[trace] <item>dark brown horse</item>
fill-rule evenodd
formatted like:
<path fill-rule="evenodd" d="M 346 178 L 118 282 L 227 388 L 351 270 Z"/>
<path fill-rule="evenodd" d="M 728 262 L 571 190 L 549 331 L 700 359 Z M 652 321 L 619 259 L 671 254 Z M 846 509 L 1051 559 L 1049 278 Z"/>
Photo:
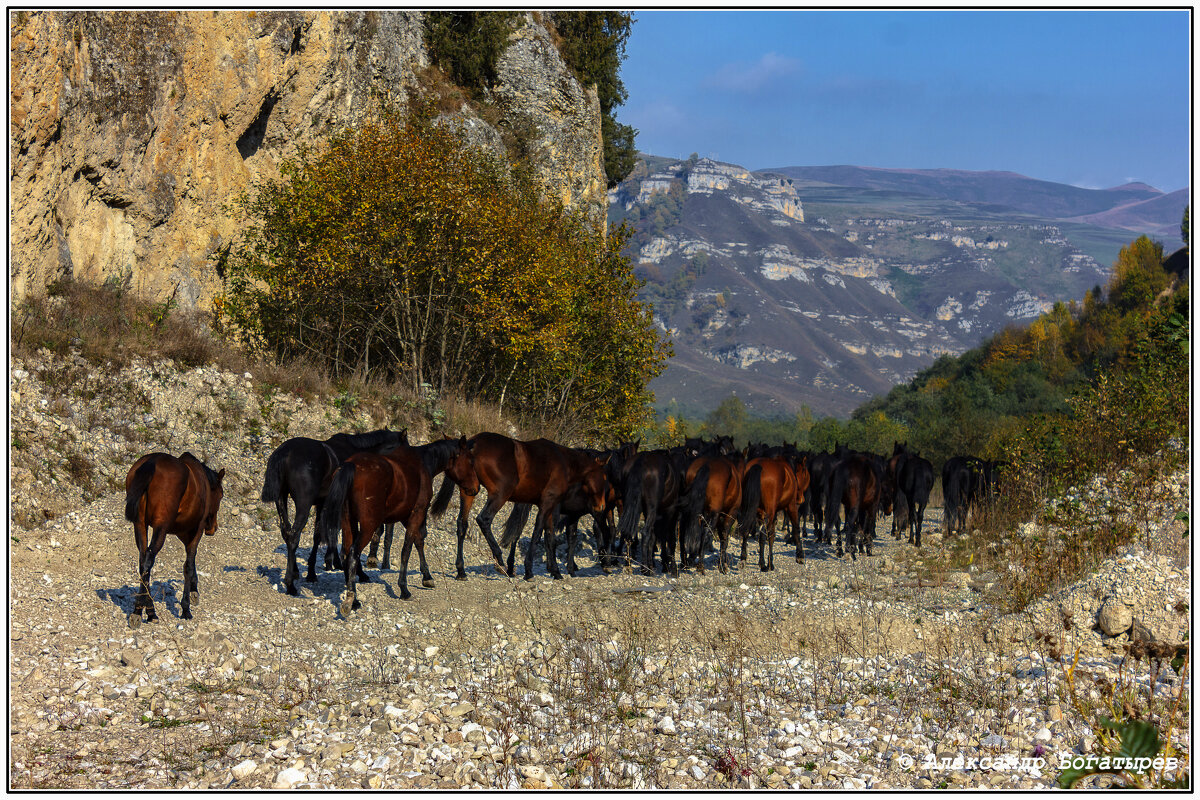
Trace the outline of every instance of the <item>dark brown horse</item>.
<path fill-rule="evenodd" d="M 191 619 L 190 596 L 199 592 L 195 561 L 198 544 L 203 535 L 215 533 L 219 507 L 223 494 L 222 483 L 225 471 L 214 472 L 187 451 L 177 458 L 166 453 L 156 452 L 141 457 L 129 470 L 126 480 L 125 518 L 134 525 L 135 538 L 139 551 L 139 587 L 130 621 L 140 623 L 142 611 L 146 611 L 146 622 L 155 621 L 157 617 L 150 591 L 150 572 L 168 533 L 177 535 L 185 547 L 184 582 L 181 600 L 181 619 Z M 147 529 L 153 527 L 153 538 L 148 540 Z"/>
<path fill-rule="evenodd" d="M 685 473 L 685 492 L 680 523 L 683 534 L 683 565 L 695 564 L 698 571 L 704 573 L 704 544 L 711 541 L 711 533 L 706 534 L 703 529 L 704 524 L 717 531 L 720 543 L 718 569 L 722 574 L 728 571 L 727 549 L 729 529 L 741 504 L 742 490 L 742 465 L 732 458 L 721 456 L 701 456 L 691 461 Z"/>
<path fill-rule="evenodd" d="M 269 456 L 260 500 L 275 504 L 280 522 L 280 532 L 288 553 L 283 583 L 288 595 L 298 595 L 296 557 L 301 533 L 314 506 L 319 517 L 332 476 L 340 463 L 356 452 L 385 453 L 408 442 L 406 430 L 396 431 L 382 429 L 362 434 L 336 434 L 323 442 L 299 436 L 285 441 Z M 314 543 L 309 555 L 306 582 L 316 582 L 315 565 L 319 543 L 318 526 L 314 523 Z M 340 567 L 336 560 L 336 542 L 331 540 L 326 543 L 326 569 Z M 295 521 L 289 521 L 287 514 L 289 496 L 295 507 Z"/>
<path fill-rule="evenodd" d="M 407 565 L 412 546 L 417 546 L 424 587 L 433 587 L 433 582 L 424 553 L 425 522 L 432 490 L 432 474 L 425 464 L 421 449 L 403 445 L 384 455 L 359 452 L 343 462 L 335 474 L 319 519 L 322 535 L 332 541 L 340 525 L 342 532 L 342 557 L 347 593 L 340 608 L 343 617 L 361 606 L 356 596 L 357 569 L 361 553 L 381 524 L 403 522 L 406 534 L 401 556 L 399 587 L 402 600 L 412 598 L 407 583 Z M 466 492 L 478 492 L 469 445 L 463 438 L 446 455 L 443 470 Z"/>
<path fill-rule="evenodd" d="M 850 553 L 855 560 L 858 552 L 873 554 L 873 544 L 875 533 L 876 513 L 885 492 L 885 469 L 882 460 L 872 455 L 846 451 L 832 471 L 825 510 L 825 540 L 828 541 L 831 527 L 837 526 L 838 508 L 839 504 L 845 511 L 844 526 L 838 529 L 837 554 L 840 558 L 844 553 L 842 546 L 843 531 L 847 534 Z"/>
<path fill-rule="evenodd" d="M 777 514 L 780 510 L 786 514 L 794 532 L 799 529 L 798 508 L 800 497 L 797 491 L 796 473 L 791 464 L 782 457 L 760 457 L 746 462 L 743 482 L 742 515 L 739 522 L 742 533 L 741 560 L 745 561 L 747 553 L 747 541 L 752 532 L 757 531 L 760 557 L 759 562 L 761 572 L 773 570 L 773 550 Z M 803 549 L 797 540 L 796 561 L 804 562 Z"/>
<path fill-rule="evenodd" d="M 606 505 L 607 484 L 602 463 L 589 455 L 563 446 L 546 439 L 518 441 L 499 434 L 483 432 L 470 439 L 475 471 L 479 481 L 488 490 L 488 501 L 476 520 L 490 548 L 497 568 L 511 578 L 514 574 L 515 549 L 521 530 L 516 526 L 506 526 L 504 541 L 498 544 L 492 532 L 492 521 L 505 503 L 532 504 L 538 507 L 533 534 L 534 541 L 540 533 L 545 539 L 548 570 L 553 578 L 562 579 L 555 553 L 555 511 L 571 484 L 581 484 L 592 511 L 603 513 Z M 456 579 L 466 580 L 463 549 L 473 497 L 461 492 L 461 503 L 457 526 Z M 445 510 L 454 487 L 443 484 L 431 511 L 436 517 Z M 532 580 L 533 546 L 525 554 L 525 579 Z M 506 568 L 501 554 L 501 546 L 510 548 Z"/>

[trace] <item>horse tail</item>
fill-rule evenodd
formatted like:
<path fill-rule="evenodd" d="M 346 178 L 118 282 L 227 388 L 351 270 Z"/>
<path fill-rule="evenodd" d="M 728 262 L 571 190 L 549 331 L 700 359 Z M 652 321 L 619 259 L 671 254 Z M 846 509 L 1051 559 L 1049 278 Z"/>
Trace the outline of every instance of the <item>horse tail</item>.
<path fill-rule="evenodd" d="M 831 524 L 838 525 L 840 513 L 839 506 L 845 493 L 849 473 L 847 469 L 833 468 L 827 478 L 823 502 L 823 513 L 824 523 L 827 529 Z"/>
<path fill-rule="evenodd" d="M 707 493 L 707 486 L 710 475 L 710 469 L 708 464 L 703 464 L 696 473 L 683 505 L 684 547 L 686 553 L 699 554 L 701 550 L 701 518 Z"/>
<path fill-rule="evenodd" d="M 283 473 L 282 463 L 284 454 L 277 448 L 268 459 L 263 485 L 260 496 L 261 503 L 275 503 L 281 496 Z"/>
<path fill-rule="evenodd" d="M 138 506 L 149 485 L 155 471 L 155 463 L 152 459 L 138 467 L 128 485 L 126 493 L 125 517 L 128 522 L 135 522 Z"/>
<path fill-rule="evenodd" d="M 449 505 L 456 484 L 448 475 L 444 475 L 442 484 L 437 495 L 434 499 L 429 511 L 430 515 L 436 518 L 443 516 Z"/>
<path fill-rule="evenodd" d="M 355 473 L 355 466 L 353 462 L 344 462 L 336 469 L 319 517 L 317 529 L 321 539 L 328 547 L 336 544 L 338 532 L 341 526 L 342 512 L 347 496 L 352 485 Z"/>
<path fill-rule="evenodd" d="M 620 519 L 618 528 L 622 541 L 636 541 L 636 533 L 642 510 L 641 506 L 643 490 L 643 474 L 630 475 L 627 485 L 623 508 Z"/>
<path fill-rule="evenodd" d="M 756 524 L 762 492 L 761 486 L 762 464 L 757 464 L 747 472 L 743 485 L 742 514 L 738 522 L 739 528 L 744 531 L 753 531 Z"/>
<path fill-rule="evenodd" d="M 510 514 L 505 526 L 500 542 L 501 548 L 509 548 L 518 540 L 528 520 L 532 507 L 532 503 L 517 503 Z"/>

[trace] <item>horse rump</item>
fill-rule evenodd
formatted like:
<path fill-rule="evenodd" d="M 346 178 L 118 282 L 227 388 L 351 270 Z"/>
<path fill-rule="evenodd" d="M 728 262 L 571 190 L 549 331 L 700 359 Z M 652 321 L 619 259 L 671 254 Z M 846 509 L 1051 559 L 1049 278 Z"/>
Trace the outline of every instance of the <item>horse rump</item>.
<path fill-rule="evenodd" d="M 264 482 L 260 495 L 260 501 L 264 503 L 274 503 L 280 498 L 283 479 L 282 462 L 286 455 L 284 448 L 280 446 L 269 457 L 265 473 Z"/>
<path fill-rule="evenodd" d="M 689 557 L 702 558 L 702 516 L 705 504 L 710 473 L 709 464 L 705 464 L 697 471 L 683 505 L 683 517 L 681 529 L 684 533 L 684 554 Z"/>

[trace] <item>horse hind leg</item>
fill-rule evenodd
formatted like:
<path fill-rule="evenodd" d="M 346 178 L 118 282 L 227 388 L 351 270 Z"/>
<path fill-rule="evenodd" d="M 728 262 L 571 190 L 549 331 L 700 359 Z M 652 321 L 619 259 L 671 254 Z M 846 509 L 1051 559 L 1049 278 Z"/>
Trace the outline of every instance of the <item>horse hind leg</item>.
<path fill-rule="evenodd" d="M 143 557 L 142 572 L 140 578 L 146 622 L 152 622 L 158 619 L 150 589 L 151 583 L 150 575 L 158 553 L 165 541 L 167 526 L 154 527 L 154 535 Z M 173 523 L 175 515 L 171 515 L 171 522 Z"/>
<path fill-rule="evenodd" d="M 194 593 L 198 596 L 195 565 L 197 546 L 203 534 L 203 528 L 196 531 L 191 540 L 185 543 L 186 553 L 184 568 L 184 580 L 181 601 L 181 619 L 189 620 L 192 619 L 190 600 Z"/>
<path fill-rule="evenodd" d="M 426 558 L 424 548 L 424 543 L 427 532 L 426 522 L 422 520 L 419 527 L 417 537 L 415 543 L 417 549 L 422 577 L 422 587 L 431 589 L 435 587 L 435 583 L 429 568 Z"/>

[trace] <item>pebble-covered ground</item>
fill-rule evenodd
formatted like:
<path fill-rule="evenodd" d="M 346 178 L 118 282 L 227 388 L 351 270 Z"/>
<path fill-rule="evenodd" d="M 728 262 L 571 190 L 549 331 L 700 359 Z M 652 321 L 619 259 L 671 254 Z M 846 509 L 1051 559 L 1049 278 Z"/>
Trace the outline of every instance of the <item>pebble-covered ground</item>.
<path fill-rule="evenodd" d="M 428 553 L 437 586 L 421 589 L 414 558 L 411 602 L 399 600 L 395 569 L 367 568 L 373 582 L 359 587 L 360 611 L 340 616 L 341 573 L 323 572 L 295 598 L 280 591 L 285 556 L 273 510 L 256 502 L 267 454 L 287 435 L 325 436 L 349 424 L 322 405 L 278 396 L 268 403 L 246 377 L 145 365 L 105 375 L 83 364 L 65 386 L 46 382 L 63 364 L 48 357 L 13 364 L 11 506 L 22 514 L 10 531 L 10 788 L 419 788 L 484 787 L 767 788 L 1047 787 L 1055 784 L 1060 755 L 1096 752 L 1103 743 L 1076 706 L 1095 712 L 1111 694 L 1104 683 L 1155 697 L 1159 712 L 1181 698 L 1178 677 L 1123 657 L 1128 634 L 1112 637 L 1094 629 L 1100 609 L 1117 597 L 1163 640 L 1187 630 L 1190 566 L 1168 549 L 1137 545 L 1018 618 L 998 616 L 993 573 L 928 571 L 940 541 L 934 535 L 922 552 L 881 535 L 874 556 L 853 562 L 807 542 L 808 561 L 797 565 L 792 545 L 778 539 L 774 573 L 759 572 L 756 549 L 727 575 L 683 573 L 678 579 L 602 574 L 585 539 L 577 576 L 553 582 L 540 565 L 532 582 L 499 577 L 474 532 L 467 540 L 468 581 L 453 581 L 453 514 L 431 524 Z M 152 577 L 160 621 L 130 627 L 138 555 L 116 484 L 136 455 L 155 449 L 191 450 L 229 473 L 216 535 L 203 540 L 198 557 L 200 592 L 190 621 L 179 620 L 183 549 L 173 536 L 159 555 Z M 90 375 L 144 399 L 137 412 L 75 390 Z M 1163 511 L 1162 537 L 1177 530 L 1172 511 Z M 1186 713 L 1175 746 L 1190 751 Z M 1072 683 L 1063 676 L 1078 651 Z"/>

